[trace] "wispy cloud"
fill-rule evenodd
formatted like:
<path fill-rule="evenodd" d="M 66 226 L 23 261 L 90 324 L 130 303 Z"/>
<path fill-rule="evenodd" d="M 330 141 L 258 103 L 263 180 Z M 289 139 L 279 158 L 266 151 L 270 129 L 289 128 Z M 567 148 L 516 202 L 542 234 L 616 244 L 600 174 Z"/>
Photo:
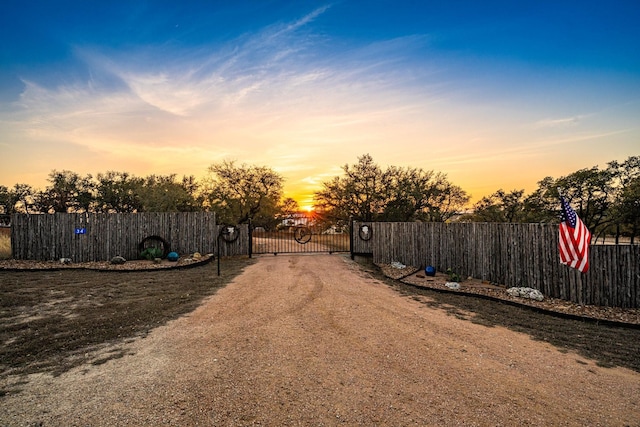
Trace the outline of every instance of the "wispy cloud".
<path fill-rule="evenodd" d="M 323 14 L 329 6 L 317 10 L 292 23 L 272 26 L 252 35 L 245 35 L 229 44 L 234 47 L 222 46 L 213 51 L 199 50 L 187 53 L 159 54 L 152 49 L 142 54 L 136 51 L 114 55 L 88 48 L 77 48 L 78 56 L 98 78 L 49 88 L 34 82 L 25 82 L 26 87 L 20 102 L 25 115 L 58 125 L 61 130 L 72 132 L 79 129 L 105 131 L 100 122 L 110 127 L 107 134 L 121 132 L 122 139 L 135 144 L 140 134 L 131 127 L 131 119 L 141 120 L 138 127 L 144 127 L 144 121 L 154 121 L 160 136 L 157 143 L 163 143 L 163 130 L 175 125 L 188 123 L 205 131 L 221 132 L 219 126 L 225 122 L 235 124 L 241 114 L 249 120 L 269 117 L 304 116 L 307 123 L 316 122 L 323 126 L 341 126 L 358 123 L 365 119 L 362 110 L 374 113 L 387 114 L 390 108 L 405 109 L 406 105 L 389 106 L 407 95 L 401 92 L 403 79 L 388 63 L 366 53 L 371 47 L 352 51 L 331 63 L 315 55 L 312 47 L 299 42 L 295 32 Z M 407 47 L 411 42 L 392 42 L 398 55 L 398 44 Z M 299 57 L 301 49 L 306 49 L 303 60 Z M 86 133 L 82 137 L 90 139 Z"/>
<path fill-rule="evenodd" d="M 333 40 L 330 33 L 314 31 L 324 16 L 341 11 L 339 5 L 318 8 L 293 20 L 275 23 L 226 41 L 186 48 L 170 44 L 138 46 L 116 51 L 92 45 L 75 46 L 76 69 L 62 78 L 52 72 L 25 79 L 21 98 L 9 107 L 0 100 L 0 145 L 10 141 L 12 151 L 19 152 L 18 146 L 51 148 L 50 168 L 77 170 L 79 153 L 89 153 L 94 164 L 84 166 L 92 172 L 123 168 L 132 173 L 170 173 L 203 174 L 209 164 L 226 158 L 254 164 L 268 164 L 307 192 L 329 177 L 342 173 L 338 166 L 356 161 L 357 156 L 370 152 L 381 165 L 408 165 L 458 174 L 474 184 L 473 169 L 484 175 L 503 167 L 501 163 L 531 162 L 530 169 L 574 145 L 615 138 L 631 146 L 637 127 L 624 134 L 631 121 L 624 114 L 574 113 L 578 111 L 596 111 L 597 107 L 567 101 L 550 112 L 534 105 L 539 93 L 525 89 L 505 102 L 504 89 L 496 82 L 505 75 L 503 71 L 465 74 L 455 67 L 475 61 L 435 53 L 428 34 L 415 34 L 365 42 L 350 39 Z M 624 109 L 630 117 L 637 108 Z M 32 168 L 42 168 L 43 160 Z"/>
<path fill-rule="evenodd" d="M 582 122 L 589 115 L 578 115 L 574 116 L 561 118 L 551 118 L 543 119 L 535 123 L 534 126 L 536 128 L 554 128 L 571 126 L 575 126 Z"/>
<path fill-rule="evenodd" d="M 316 9 L 310 13 L 295 21 L 287 24 L 274 26 L 275 30 L 271 34 L 261 40 L 271 41 L 276 40 L 301 28 L 313 21 L 328 10 L 332 6 L 326 5 Z"/>
<path fill-rule="evenodd" d="M 86 79 L 61 80 L 52 85 L 49 80 L 25 80 L 23 93 L 10 114 L 0 118 L 10 124 L 8 131 L 26 141 L 60 141 L 100 154 L 105 161 L 122 161 L 133 149 L 144 164 L 171 170 L 170 165 L 188 165 L 204 171 L 207 165 L 223 158 L 238 158 L 248 162 L 268 162 L 276 168 L 301 179 L 319 171 L 302 165 L 309 164 L 323 155 L 331 165 L 334 161 L 328 152 L 349 145 L 353 151 L 373 134 L 366 127 L 405 113 L 423 100 L 418 92 L 404 89 L 416 79 L 405 67 L 400 72 L 399 61 L 409 61 L 412 45 L 423 43 L 419 38 L 402 38 L 339 50 L 327 49 L 326 39 L 315 35 L 309 26 L 331 8 L 326 5 L 292 22 L 275 24 L 220 45 L 168 51 L 166 47 L 151 46 L 116 52 L 89 46 L 76 46 L 76 57 L 88 71 Z M 298 156 L 287 156 L 294 149 Z M 174 172 L 185 167 L 173 167 Z"/>

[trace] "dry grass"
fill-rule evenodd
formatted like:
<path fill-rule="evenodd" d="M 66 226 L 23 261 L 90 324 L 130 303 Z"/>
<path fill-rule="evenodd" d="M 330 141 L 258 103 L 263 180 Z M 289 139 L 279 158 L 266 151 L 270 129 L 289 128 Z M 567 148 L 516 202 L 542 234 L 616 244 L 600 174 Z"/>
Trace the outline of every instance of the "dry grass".
<path fill-rule="evenodd" d="M 89 352 L 108 344 L 145 335 L 152 329 L 193 310 L 206 298 L 222 287 L 254 261 L 244 257 L 224 258 L 220 277 L 213 263 L 186 270 L 169 270 L 153 272 L 101 272 L 85 270 L 64 270 L 52 274 L 46 271 L 0 272 L 0 285 L 2 295 L 0 302 L 0 343 L 12 343 L 0 347 L 0 402 L 7 391 L 3 382 L 7 375 L 50 372 L 56 375 L 86 362 Z M 120 349 L 107 358 L 122 357 L 125 353 Z M 97 364 L 106 362 L 103 354 L 90 363 Z M 0 414 L 0 425 L 5 425 Z"/>
<path fill-rule="evenodd" d="M 11 243 L 10 234 L 4 232 L 5 229 L 0 229 L 0 259 L 7 259 L 11 258 Z"/>

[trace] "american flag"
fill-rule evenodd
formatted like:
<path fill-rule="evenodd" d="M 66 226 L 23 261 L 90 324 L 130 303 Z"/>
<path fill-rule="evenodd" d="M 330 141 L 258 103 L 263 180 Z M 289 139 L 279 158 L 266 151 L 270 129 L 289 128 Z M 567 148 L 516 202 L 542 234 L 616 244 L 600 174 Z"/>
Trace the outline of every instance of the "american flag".
<path fill-rule="evenodd" d="M 591 234 L 564 197 L 560 197 L 561 207 L 561 222 L 559 228 L 559 243 L 560 261 L 564 264 L 577 269 L 581 272 L 586 273 L 589 267 L 588 256 L 588 251 L 591 238 Z"/>

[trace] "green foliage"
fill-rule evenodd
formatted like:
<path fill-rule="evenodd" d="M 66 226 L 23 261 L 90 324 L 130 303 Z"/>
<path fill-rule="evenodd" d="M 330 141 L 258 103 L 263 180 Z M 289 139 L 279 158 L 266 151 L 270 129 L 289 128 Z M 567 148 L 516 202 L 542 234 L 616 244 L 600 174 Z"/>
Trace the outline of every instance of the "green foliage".
<path fill-rule="evenodd" d="M 209 178 L 205 186 L 203 194 L 206 203 L 211 210 L 217 212 L 220 223 L 239 224 L 246 223 L 251 220 L 257 226 L 264 226 L 260 222 L 266 220 L 272 220 L 276 216 L 283 191 L 283 178 L 276 172 L 267 166 L 254 166 L 243 164 L 238 166 L 231 160 L 209 166 Z"/>
<path fill-rule="evenodd" d="M 30 185 L 24 184 L 15 184 L 13 188 L 10 189 L 5 186 L 0 186 L 0 213 L 9 215 L 15 213 L 30 213 L 34 211 L 34 194 L 37 194 Z"/>
<path fill-rule="evenodd" d="M 177 181 L 175 173 L 169 175 L 149 175 L 141 181 L 137 188 L 137 195 L 141 204 L 141 211 L 150 212 L 190 212 L 202 210 L 202 200 L 195 195 L 199 187 L 193 176 L 184 176 L 181 181 Z"/>
<path fill-rule="evenodd" d="M 579 170 L 568 175 L 555 179 L 551 177 L 547 177 L 538 183 L 538 189 L 525 199 L 525 209 L 529 214 L 528 221 L 559 222 L 559 195 L 563 195 L 575 209 L 578 215 L 596 239 L 610 229 L 613 224 L 633 229 L 632 234 L 637 232 L 633 225 L 634 220 L 633 205 L 634 196 L 633 185 L 634 179 L 640 177 L 640 156 L 633 156 L 621 163 L 614 161 L 609 163 L 607 169 L 600 169 L 596 166 Z"/>
<path fill-rule="evenodd" d="M 619 193 L 614 213 L 615 217 L 622 226 L 622 232 L 631 236 L 631 243 L 634 243 L 634 238 L 640 231 L 640 176 L 630 180 L 623 190 Z"/>
<path fill-rule="evenodd" d="M 501 189 L 496 192 L 479 200 L 474 206 L 474 212 L 469 217 L 472 221 L 481 222 L 522 222 L 526 217 L 525 213 L 524 190 L 513 190 L 508 193 Z"/>
<path fill-rule="evenodd" d="M 451 282 L 458 282 L 458 283 L 463 281 L 463 276 L 456 272 L 451 268 L 446 269 L 446 273 L 448 276 L 448 280 Z"/>
<path fill-rule="evenodd" d="M 140 258 L 142 259 L 153 260 L 157 258 L 161 258 L 163 254 L 163 253 L 162 249 L 155 247 L 150 247 L 143 250 L 140 254 Z"/>
<path fill-rule="evenodd" d="M 9 190 L 6 186 L 0 185 L 0 214 L 8 214 L 13 212 L 9 212 L 9 207 L 11 204 L 11 194 Z"/>
<path fill-rule="evenodd" d="M 0 214 L 71 212 L 166 212 L 212 210 L 217 213 L 219 222 L 238 224 L 252 221 L 255 226 L 273 229 L 288 215 L 299 210 L 293 199 L 283 199 L 283 178 L 270 168 L 263 166 L 237 165 L 233 162 L 223 162 L 209 166 L 209 178 L 199 184 L 193 176 L 184 176 L 180 181 L 175 174 L 140 177 L 116 171 L 83 176 L 69 170 L 53 171 L 47 176 L 49 184 L 42 192 L 26 184 L 16 184 L 10 188 L 0 184 Z M 505 191 L 501 189 L 477 202 L 473 213 L 465 216 L 465 220 L 487 222 L 544 222 L 557 223 L 559 219 L 559 194 L 564 195 L 596 239 L 603 233 L 619 232 L 633 237 L 640 232 L 639 206 L 640 156 L 632 156 L 623 162 L 611 161 L 604 170 L 596 167 L 582 169 L 558 178 L 545 176 L 531 194 L 525 195 L 523 190 Z M 342 166 L 344 173 L 323 183 L 323 188 L 315 194 L 316 223 L 346 226 L 350 218 L 368 221 L 448 221 L 462 210 L 470 198 L 461 188 L 450 183 L 444 174 L 418 168 L 390 166 L 383 170 L 369 154 L 359 157 L 356 164 Z"/>
<path fill-rule="evenodd" d="M 514 190 L 509 193 L 499 190 L 489 196 L 483 198 L 474 205 L 474 213 L 465 216 L 465 220 L 484 222 L 546 222 L 555 223 L 559 222 L 559 195 L 565 196 L 596 239 L 606 233 L 627 233 L 632 237 L 640 231 L 640 215 L 638 183 L 640 179 L 640 156 L 633 156 L 622 162 L 615 161 L 608 163 L 608 168 L 600 169 L 596 166 L 579 170 L 559 178 L 547 177 L 538 182 L 538 188 L 525 198 L 523 190 Z"/>
<path fill-rule="evenodd" d="M 87 175 L 83 177 L 76 173 L 68 170 L 59 171 L 53 170 L 49 175 L 48 181 L 50 184 L 44 191 L 38 192 L 35 196 L 35 204 L 40 212 L 48 213 L 55 212 L 85 212 L 91 210 L 94 198 L 95 184 L 91 175 Z"/>
<path fill-rule="evenodd" d="M 444 174 L 417 168 L 389 166 L 385 171 L 376 164 L 369 154 L 359 157 L 357 165 L 343 165 L 344 175 L 330 180 L 323 183 L 323 189 L 315 193 L 315 204 L 327 215 L 344 221 L 350 218 L 365 221 L 446 221 L 458 212 L 467 202 L 469 198 L 461 188 L 450 183 Z"/>
<path fill-rule="evenodd" d="M 98 212 L 112 213 L 121 212 L 137 212 L 143 210 L 143 204 L 140 197 L 140 189 L 143 184 L 143 179 L 132 176 L 125 172 L 109 171 L 105 173 L 98 173 L 97 180 L 95 200 L 95 210 Z"/>
<path fill-rule="evenodd" d="M 384 189 L 381 169 L 374 162 L 372 157 L 368 154 L 359 158 L 357 165 L 343 165 L 344 177 L 335 177 L 331 180 L 323 183 L 323 189 L 315 194 L 316 205 L 326 212 L 330 212 L 333 217 L 343 219 L 353 218 L 364 221 L 372 221 L 377 219 L 377 215 L 382 209 L 381 195 Z"/>
<path fill-rule="evenodd" d="M 42 191 L 35 190 L 26 184 L 16 184 L 12 190 L 0 185 L 0 213 L 10 214 L 16 212 L 34 213 L 75 212 L 102 212 L 106 213 L 125 212 L 174 212 L 197 211 L 203 209 L 203 199 L 197 195 L 199 185 L 193 176 L 184 176 L 181 181 L 177 180 L 175 174 L 165 175 L 150 175 L 146 178 L 136 177 L 125 172 L 110 171 L 98 174 L 94 179 L 90 174 L 83 177 L 72 171 L 53 171 L 49 175 L 49 185 Z"/>

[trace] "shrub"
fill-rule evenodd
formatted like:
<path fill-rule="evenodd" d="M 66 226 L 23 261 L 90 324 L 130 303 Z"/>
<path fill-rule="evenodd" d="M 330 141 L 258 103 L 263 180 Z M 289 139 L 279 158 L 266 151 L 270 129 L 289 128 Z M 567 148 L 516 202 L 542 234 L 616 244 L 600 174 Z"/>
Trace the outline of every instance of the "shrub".
<path fill-rule="evenodd" d="M 452 282 L 462 282 L 463 279 L 461 275 L 450 268 L 448 268 L 446 272 L 449 277 L 449 281 Z"/>
<path fill-rule="evenodd" d="M 163 250 L 159 248 L 155 247 L 150 247 L 141 252 L 140 257 L 141 258 L 149 260 L 153 260 L 156 258 L 161 258 L 163 254 Z"/>

